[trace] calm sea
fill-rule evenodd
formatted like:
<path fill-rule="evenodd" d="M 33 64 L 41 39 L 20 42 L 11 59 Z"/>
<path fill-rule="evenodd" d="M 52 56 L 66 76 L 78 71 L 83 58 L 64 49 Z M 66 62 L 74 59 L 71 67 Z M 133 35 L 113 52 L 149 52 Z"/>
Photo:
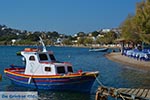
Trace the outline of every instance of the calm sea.
<path fill-rule="evenodd" d="M 89 53 L 88 48 L 81 48 L 61 47 L 48 47 L 47 49 L 53 51 L 57 59 L 57 60 L 70 62 L 72 63 L 74 67 L 74 71 L 79 71 L 77 70 L 81 69 L 85 71 L 97 71 L 101 72 L 98 78 L 104 85 L 111 87 L 117 87 L 115 88 L 124 87 L 129 87 L 134 88 L 138 87 L 143 88 L 150 88 L 150 72 L 142 70 L 134 69 L 128 66 L 108 60 L 104 55 L 105 54 L 111 51 L 110 49 L 108 52 L 90 52 Z M 0 46 L 0 74 L 2 74 L 3 78 L 0 82 L 0 91 L 34 91 L 34 90 L 22 87 L 21 87 L 11 84 L 10 80 L 4 75 L 3 71 L 5 68 L 9 67 L 10 64 L 21 65 L 22 65 L 21 57 L 17 56 L 16 57 L 16 52 L 23 50 L 25 46 L 4 46 Z M 99 86 L 98 82 L 95 81 L 91 90 L 90 94 L 65 91 L 46 91 L 42 90 L 38 91 L 39 97 L 43 100 L 94 100 L 95 98 L 95 93 L 98 86 Z M 27 47 L 29 47 L 30 46 L 26 46 Z"/>

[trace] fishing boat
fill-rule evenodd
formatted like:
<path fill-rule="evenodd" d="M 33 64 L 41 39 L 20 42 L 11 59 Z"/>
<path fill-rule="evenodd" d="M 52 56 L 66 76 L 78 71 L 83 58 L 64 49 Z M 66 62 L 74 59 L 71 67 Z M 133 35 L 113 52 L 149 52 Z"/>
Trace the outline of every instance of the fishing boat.
<path fill-rule="evenodd" d="M 53 52 L 51 51 L 47 51 L 45 45 L 40 37 L 40 40 L 43 46 L 42 50 L 31 48 L 26 48 L 20 52 L 24 59 L 25 65 L 24 67 L 20 67 L 13 65 L 12 67 L 4 69 L 4 72 L 6 75 L 14 84 L 31 88 L 49 90 L 66 90 L 73 91 L 90 92 L 92 86 L 95 80 L 99 73 L 98 71 L 89 72 L 85 72 L 81 70 L 79 70 L 76 72 L 73 71 L 73 68 L 71 63 L 67 62 L 61 62 L 56 60 Z"/>
<path fill-rule="evenodd" d="M 91 52 L 105 52 L 109 49 L 107 48 L 92 48 L 88 50 Z"/>

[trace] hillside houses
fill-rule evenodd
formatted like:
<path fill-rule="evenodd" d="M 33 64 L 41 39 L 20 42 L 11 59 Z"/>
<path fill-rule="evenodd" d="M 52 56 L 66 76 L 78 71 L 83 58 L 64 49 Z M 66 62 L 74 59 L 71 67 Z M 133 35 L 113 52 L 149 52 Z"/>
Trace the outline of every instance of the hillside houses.
<path fill-rule="evenodd" d="M 77 46 L 81 45 L 85 46 L 89 46 L 93 44 L 95 45 L 98 44 L 108 44 L 114 42 L 108 40 L 112 40 L 116 38 L 116 34 L 118 37 L 121 31 L 117 28 L 107 29 L 101 29 L 97 31 L 89 32 L 90 33 L 79 32 L 71 36 L 72 35 L 61 34 L 55 31 L 51 32 L 50 31 L 46 32 L 40 31 L 31 32 L 26 30 L 19 30 L 10 28 L 4 25 L 0 25 L 0 45 L 33 45 L 39 41 L 39 36 L 41 36 L 45 41 L 46 45 L 77 45 Z M 111 38 L 109 35 L 112 35 Z M 113 39 L 112 37 L 113 35 L 114 37 Z"/>
<path fill-rule="evenodd" d="M 75 39 L 76 37 L 75 43 L 79 45 L 80 44 L 88 46 L 92 45 L 96 46 L 94 45 L 98 46 L 102 44 L 107 44 L 112 43 L 113 40 L 114 39 L 119 37 L 120 35 L 120 31 L 121 33 L 120 29 L 116 28 L 111 28 L 113 29 L 103 29 L 96 31 L 85 34 L 84 32 L 80 32 L 74 35 Z M 109 38 L 109 34 L 114 35 L 115 35 L 114 38 L 111 38 L 114 36 L 110 36 Z M 112 40 L 112 41 L 108 41 L 108 40 Z"/>

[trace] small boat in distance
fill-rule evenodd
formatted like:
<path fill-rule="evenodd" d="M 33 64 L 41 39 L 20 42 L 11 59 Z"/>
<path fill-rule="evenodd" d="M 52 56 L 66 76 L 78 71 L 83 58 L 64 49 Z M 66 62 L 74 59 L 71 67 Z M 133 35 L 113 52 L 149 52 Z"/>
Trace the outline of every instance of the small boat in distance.
<path fill-rule="evenodd" d="M 41 38 L 40 39 L 43 46 L 43 50 L 36 49 L 30 48 L 26 48 L 20 53 L 23 57 L 25 62 L 25 65 L 26 66 L 18 68 L 20 67 L 14 65 L 13 67 L 4 69 L 4 72 L 8 78 L 12 81 L 12 83 L 22 86 L 28 87 L 31 88 L 49 90 L 57 90 L 61 91 L 66 90 L 73 91 L 86 92 L 90 92 L 92 86 L 95 80 L 99 73 L 98 71 L 90 72 L 84 72 L 81 70 L 76 71 L 78 72 L 74 72 L 73 69 L 72 64 L 68 62 L 61 62 L 56 60 L 54 55 L 52 51 L 47 51 L 45 46 Z"/>
<path fill-rule="evenodd" d="M 107 48 L 92 48 L 88 50 L 91 52 L 105 52 L 109 49 Z"/>

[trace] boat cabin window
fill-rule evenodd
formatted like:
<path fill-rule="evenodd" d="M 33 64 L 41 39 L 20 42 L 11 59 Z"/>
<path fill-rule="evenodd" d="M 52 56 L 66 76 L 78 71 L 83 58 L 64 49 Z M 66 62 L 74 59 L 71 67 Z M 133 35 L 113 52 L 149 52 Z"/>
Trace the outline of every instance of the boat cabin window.
<path fill-rule="evenodd" d="M 29 59 L 31 61 L 35 61 L 35 57 L 34 56 L 30 56 Z"/>
<path fill-rule="evenodd" d="M 45 67 L 45 71 L 47 72 L 51 72 L 51 68 L 49 67 Z"/>
<path fill-rule="evenodd" d="M 65 72 L 65 67 L 64 66 L 61 66 L 57 67 L 57 73 L 60 74 L 64 74 Z"/>
<path fill-rule="evenodd" d="M 68 72 L 71 72 L 72 74 L 73 70 L 71 66 L 70 66 L 67 67 Z"/>
<path fill-rule="evenodd" d="M 46 54 L 39 54 L 39 57 L 41 61 L 48 60 L 48 58 Z"/>
<path fill-rule="evenodd" d="M 53 54 L 49 54 L 49 56 L 51 60 L 52 61 L 56 61 L 56 60 Z"/>

